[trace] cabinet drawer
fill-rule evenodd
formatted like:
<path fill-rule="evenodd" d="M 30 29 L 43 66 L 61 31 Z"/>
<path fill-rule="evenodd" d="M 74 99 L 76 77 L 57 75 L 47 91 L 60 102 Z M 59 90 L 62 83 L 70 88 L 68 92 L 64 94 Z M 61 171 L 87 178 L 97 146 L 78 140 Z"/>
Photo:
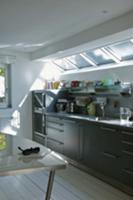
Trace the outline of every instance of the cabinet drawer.
<path fill-rule="evenodd" d="M 119 156 L 116 155 L 108 152 L 101 152 L 99 158 L 99 168 L 102 173 L 106 175 L 108 175 L 115 178 L 119 179 L 120 177 L 120 173 L 119 175 L 120 169 L 120 160 Z"/>
<path fill-rule="evenodd" d="M 128 155 L 125 151 L 125 153 L 123 152 L 121 159 L 121 163 L 122 169 L 127 169 L 133 171 L 133 153 L 131 156 L 128 152 Z"/>
<path fill-rule="evenodd" d="M 106 128 L 102 127 L 104 128 L 100 128 L 100 134 L 98 135 L 99 139 L 99 147 L 101 152 L 109 152 L 113 154 L 120 155 L 120 141 L 119 132 L 115 129 L 108 128 L 104 127 Z"/>
<path fill-rule="evenodd" d="M 121 175 L 121 179 L 122 183 L 123 183 L 131 187 L 133 187 L 133 170 L 130 170 L 125 168 L 124 170 L 123 168 Z"/>
<path fill-rule="evenodd" d="M 48 137 L 56 140 L 62 142 L 64 142 L 64 131 L 56 129 L 52 127 L 47 127 L 46 131 L 47 129 L 47 133 Z"/>
<path fill-rule="evenodd" d="M 57 123 L 54 122 L 49 122 L 49 120 L 46 124 L 47 127 L 53 127 L 51 128 L 56 129 L 60 131 L 64 131 L 64 124 L 62 123 L 57 122 L 59 123 L 55 122 Z"/>
<path fill-rule="evenodd" d="M 47 147 L 55 151 L 63 154 L 64 152 L 64 144 L 60 142 L 53 140 L 49 138 L 47 138 Z"/>
<path fill-rule="evenodd" d="M 49 122 L 58 123 L 60 123 L 58 124 L 63 123 L 63 119 L 59 117 L 53 117 L 49 116 L 51 117 L 46 117 L 46 121 Z"/>
<path fill-rule="evenodd" d="M 133 156 L 133 142 L 126 141 L 122 141 L 122 151 L 127 152 L 128 155 L 129 154 Z M 128 153 L 128 152 L 129 152 L 130 153 Z"/>
<path fill-rule="evenodd" d="M 35 134 L 34 133 L 33 140 L 43 145 L 45 145 L 45 138 L 39 135 Z"/>
<path fill-rule="evenodd" d="M 125 131 L 121 131 L 121 140 L 128 141 L 133 143 L 133 132 Z"/>
<path fill-rule="evenodd" d="M 101 125 L 100 130 L 108 134 L 109 133 L 116 133 L 117 131 L 118 130 L 110 127 L 102 126 Z"/>

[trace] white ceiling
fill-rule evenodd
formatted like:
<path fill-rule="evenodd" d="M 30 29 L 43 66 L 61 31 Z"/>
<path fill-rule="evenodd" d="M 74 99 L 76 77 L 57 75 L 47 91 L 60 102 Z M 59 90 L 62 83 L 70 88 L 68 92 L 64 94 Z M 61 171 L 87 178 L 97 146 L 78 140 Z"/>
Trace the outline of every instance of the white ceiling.
<path fill-rule="evenodd" d="M 0 49 L 10 49 L 27 52 L 34 51 L 44 46 L 63 39 L 87 29 L 102 23 L 108 20 L 116 17 L 133 10 L 133 0 L 81 0 L 19 0 L 1 0 L 0 3 Z"/>

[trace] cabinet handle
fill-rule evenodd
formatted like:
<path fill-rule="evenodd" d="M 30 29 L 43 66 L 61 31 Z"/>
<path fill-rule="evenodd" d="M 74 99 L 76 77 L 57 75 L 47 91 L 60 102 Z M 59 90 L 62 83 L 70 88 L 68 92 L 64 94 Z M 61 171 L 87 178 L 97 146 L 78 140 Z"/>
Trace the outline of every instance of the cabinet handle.
<path fill-rule="evenodd" d="M 65 126 L 64 125 L 63 123 L 59 123 L 54 121 L 47 120 L 46 123 L 50 123 L 57 124 L 61 126 Z"/>
<path fill-rule="evenodd" d="M 128 155 L 133 156 L 133 152 L 128 151 L 124 150 L 122 152 Z"/>
<path fill-rule="evenodd" d="M 133 133 L 131 132 L 122 131 L 121 133 L 125 135 L 128 135 L 133 136 Z"/>
<path fill-rule="evenodd" d="M 118 156 L 108 152 L 102 152 L 103 155 L 111 158 L 115 158 L 115 159 L 120 157 Z"/>
<path fill-rule="evenodd" d="M 100 129 L 112 132 L 116 132 L 116 129 L 113 129 L 105 127 L 100 127 Z"/>
<path fill-rule="evenodd" d="M 49 128 L 62 132 L 64 132 L 64 130 L 56 128 L 51 126 L 47 126 L 47 128 Z"/>
<path fill-rule="evenodd" d="M 129 142 L 124 140 L 122 140 L 122 143 L 125 144 L 133 146 L 133 142 Z"/>
<path fill-rule="evenodd" d="M 44 135 L 38 132 L 34 132 L 34 136 L 35 135 L 45 138 L 47 136 L 45 135 Z"/>
<path fill-rule="evenodd" d="M 128 169 L 123 169 L 123 171 L 131 175 L 133 175 L 133 171 Z"/>
<path fill-rule="evenodd" d="M 64 120 L 64 122 L 69 123 L 76 124 L 76 121 L 70 120 Z"/>
<path fill-rule="evenodd" d="M 52 138 L 48 137 L 47 140 L 48 142 L 48 140 L 51 141 L 55 142 L 61 145 L 64 145 L 64 143 Z"/>

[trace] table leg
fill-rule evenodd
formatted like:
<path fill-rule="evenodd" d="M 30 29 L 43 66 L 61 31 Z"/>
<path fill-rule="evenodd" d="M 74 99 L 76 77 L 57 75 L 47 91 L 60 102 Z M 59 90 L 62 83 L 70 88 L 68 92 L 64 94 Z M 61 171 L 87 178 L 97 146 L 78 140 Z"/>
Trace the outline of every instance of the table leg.
<path fill-rule="evenodd" d="M 47 188 L 45 200 L 50 200 L 51 194 L 52 189 L 54 180 L 55 170 L 51 170 L 49 173 L 49 176 Z"/>

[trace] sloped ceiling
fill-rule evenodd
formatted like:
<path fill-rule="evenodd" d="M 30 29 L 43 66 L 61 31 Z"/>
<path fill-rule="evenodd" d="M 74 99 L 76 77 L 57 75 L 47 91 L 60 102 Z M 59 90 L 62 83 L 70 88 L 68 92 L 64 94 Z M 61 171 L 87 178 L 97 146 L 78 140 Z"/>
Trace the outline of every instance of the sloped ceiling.
<path fill-rule="evenodd" d="M 0 49 L 11 49 L 19 51 L 28 52 L 36 51 L 41 48 L 49 45 L 61 40 L 69 37 L 89 28 L 90 28 L 122 15 L 132 10 L 133 10 L 133 0 L 84 0 L 44 0 L 5 0 L 0 2 Z"/>

